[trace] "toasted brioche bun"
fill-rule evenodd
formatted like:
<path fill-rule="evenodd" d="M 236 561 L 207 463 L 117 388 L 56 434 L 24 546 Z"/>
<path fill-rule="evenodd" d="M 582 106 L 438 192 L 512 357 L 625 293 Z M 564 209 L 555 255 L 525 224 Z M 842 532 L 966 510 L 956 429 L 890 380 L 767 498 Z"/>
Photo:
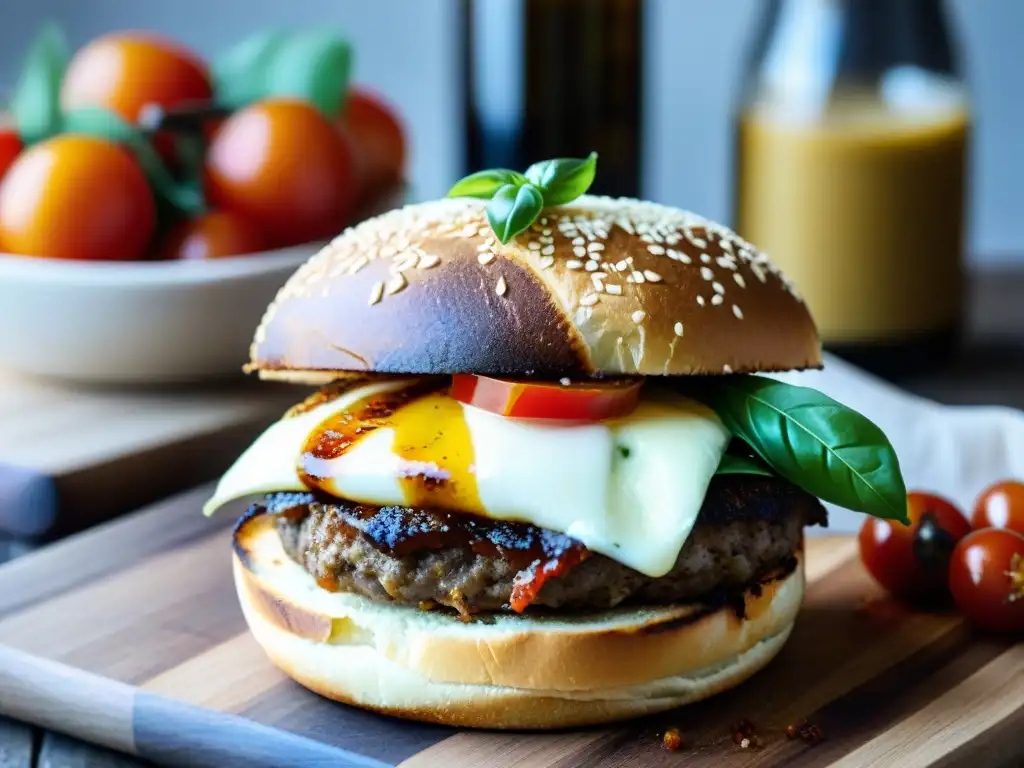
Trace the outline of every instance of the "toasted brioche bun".
<path fill-rule="evenodd" d="M 780 651 L 792 627 L 805 591 L 801 552 L 794 570 L 747 592 L 743 619 L 733 607 L 715 608 L 699 604 L 618 609 L 577 616 L 495 614 L 465 624 L 448 613 L 377 603 L 352 593 L 326 591 L 286 555 L 270 516 L 243 517 L 234 535 L 234 577 L 241 606 L 250 629 L 273 663 L 302 685 L 330 699 L 402 717 L 466 727 L 548 729 L 621 720 L 694 702 L 735 686 L 766 665 Z"/>
<path fill-rule="evenodd" d="M 445 374 L 461 372 L 553 378 L 607 375 L 680 375 L 778 371 L 821 367 L 820 345 L 813 319 L 793 288 L 767 257 L 727 228 L 678 209 L 635 200 L 585 196 L 568 205 L 546 210 L 533 227 L 502 246 L 488 225 L 482 200 L 444 200 L 408 206 L 366 221 L 345 232 L 297 271 L 273 301 L 255 335 L 248 369 L 267 377 L 317 385 L 346 372 Z"/>

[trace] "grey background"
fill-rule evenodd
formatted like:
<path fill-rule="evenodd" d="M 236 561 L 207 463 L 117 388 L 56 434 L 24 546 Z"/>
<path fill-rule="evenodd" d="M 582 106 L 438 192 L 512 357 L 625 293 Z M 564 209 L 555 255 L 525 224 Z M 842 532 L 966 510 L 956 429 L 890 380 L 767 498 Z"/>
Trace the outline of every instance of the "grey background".
<path fill-rule="evenodd" d="M 460 169 L 459 55 L 456 0 L 182 0 L 6 0 L 0 10 L 0 86 L 10 86 L 28 41 L 43 20 L 61 22 L 74 44 L 115 28 L 153 29 L 174 36 L 207 55 L 251 32 L 270 25 L 337 25 L 357 46 L 356 78 L 376 87 L 400 106 L 412 132 L 411 178 L 419 197 L 440 196 Z M 761 0 L 647 0 L 648 127 L 644 142 L 646 196 L 724 220 L 728 217 L 729 114 L 740 78 L 741 60 Z M 970 248 L 975 257 L 990 261 L 1024 260 L 1024 224 L 1020 193 L 1024 172 L 1024 3 L 1019 0 L 950 0 L 949 6 L 961 36 L 977 115 L 972 188 Z"/>

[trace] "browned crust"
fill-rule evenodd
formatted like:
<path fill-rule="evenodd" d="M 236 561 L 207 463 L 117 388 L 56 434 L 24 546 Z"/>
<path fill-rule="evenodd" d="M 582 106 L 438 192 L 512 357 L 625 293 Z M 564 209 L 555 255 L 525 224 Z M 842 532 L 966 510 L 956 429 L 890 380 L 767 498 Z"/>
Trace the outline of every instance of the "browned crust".
<path fill-rule="evenodd" d="M 544 220 L 503 247 L 492 235 L 479 200 L 448 200 L 409 206 L 369 220 L 343 234 L 294 274 L 269 309 L 255 335 L 249 368 L 264 377 L 319 383 L 339 371 L 428 374 L 464 372 L 552 377 L 615 374 L 672 375 L 790 370 L 821 366 L 820 348 L 814 323 L 804 303 L 769 259 L 726 228 L 677 209 L 637 201 L 587 197 L 569 206 L 548 211 Z"/>
<path fill-rule="evenodd" d="M 803 567 L 746 592 L 743 618 L 731 607 L 710 609 L 699 604 L 599 612 L 569 623 L 557 620 L 554 624 L 523 617 L 504 623 L 498 632 L 484 624 L 465 624 L 453 617 L 375 604 L 363 597 L 326 609 L 311 609 L 303 604 L 303 592 L 316 589 L 311 577 L 286 558 L 270 516 L 255 516 L 237 528 L 235 539 L 235 580 L 250 614 L 278 630 L 324 643 L 340 627 L 343 637 L 370 633 L 384 649 L 383 657 L 435 683 L 498 686 L 540 691 L 554 689 L 572 691 L 631 686 L 673 676 L 696 675 L 746 651 L 793 624 L 803 592 Z M 395 617 L 400 617 L 401 630 L 395 630 Z"/>

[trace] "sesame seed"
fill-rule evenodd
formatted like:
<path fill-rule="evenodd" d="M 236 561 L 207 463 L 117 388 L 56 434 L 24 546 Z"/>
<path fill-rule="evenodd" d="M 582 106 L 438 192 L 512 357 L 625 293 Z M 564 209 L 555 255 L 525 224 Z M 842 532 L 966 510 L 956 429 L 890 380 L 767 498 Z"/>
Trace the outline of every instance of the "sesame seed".
<path fill-rule="evenodd" d="M 406 287 L 407 283 L 404 277 L 400 272 L 391 277 L 388 281 L 385 287 L 385 290 L 388 295 L 392 295 L 397 293 Z"/>
<path fill-rule="evenodd" d="M 610 284 L 605 287 L 606 292 L 613 295 L 622 295 L 622 286 L 615 284 Z"/>
<path fill-rule="evenodd" d="M 542 246 L 539 242 L 535 241 L 529 241 L 528 246 L 529 250 L 536 251 L 540 250 Z"/>
<path fill-rule="evenodd" d="M 384 282 L 376 282 L 372 288 L 369 300 L 369 305 L 375 305 L 381 300 L 384 290 Z"/>
<path fill-rule="evenodd" d="M 649 245 L 647 251 L 654 255 L 665 255 L 665 248 L 660 245 Z"/>
<path fill-rule="evenodd" d="M 719 244 L 723 251 L 727 252 L 732 253 L 733 249 L 733 246 L 730 240 L 725 238 L 719 237 Z"/>
<path fill-rule="evenodd" d="M 630 276 L 634 283 L 643 283 L 645 280 L 644 275 L 638 271 L 633 271 Z"/>
<path fill-rule="evenodd" d="M 566 262 L 566 267 L 571 270 L 577 270 L 581 269 L 583 265 L 581 261 L 575 259 L 571 259 Z"/>
<path fill-rule="evenodd" d="M 684 334 L 684 327 L 682 322 L 676 322 L 674 326 L 674 331 L 677 337 L 682 337 Z"/>
<path fill-rule="evenodd" d="M 713 270 L 705 266 L 706 267 L 701 267 L 700 273 L 703 279 L 707 281 L 713 281 L 715 276 Z"/>
<path fill-rule="evenodd" d="M 701 307 L 705 306 L 705 300 L 703 296 L 699 295 L 696 298 L 698 305 L 703 306 Z"/>
<path fill-rule="evenodd" d="M 707 241 L 701 238 L 691 236 L 690 241 L 695 245 L 700 248 L 705 248 L 707 245 Z"/>
<path fill-rule="evenodd" d="M 574 246 L 573 251 L 574 255 L 580 258 L 585 258 L 587 254 L 586 249 L 582 246 Z"/>
<path fill-rule="evenodd" d="M 488 251 L 490 247 L 488 243 L 481 243 L 477 248 L 478 253 L 479 252 L 483 252 Z"/>
<path fill-rule="evenodd" d="M 548 224 L 548 218 L 546 217 L 542 217 L 538 220 L 541 225 L 545 225 Z"/>
<path fill-rule="evenodd" d="M 722 304 L 724 300 L 721 294 L 716 293 L 711 300 L 712 305 L 717 306 Z"/>
<path fill-rule="evenodd" d="M 540 264 L 541 268 L 546 269 L 550 268 L 554 263 L 554 258 L 551 256 L 545 256 L 540 259 Z"/>
<path fill-rule="evenodd" d="M 500 276 L 498 279 L 495 289 L 496 294 L 500 297 L 505 295 L 507 291 L 507 284 L 504 277 Z"/>
<path fill-rule="evenodd" d="M 354 274 L 362 268 L 368 264 L 368 259 L 364 256 L 359 256 L 353 263 L 348 270 L 350 274 Z"/>
<path fill-rule="evenodd" d="M 581 306 L 593 306 L 598 302 L 599 298 L 597 294 L 587 294 L 582 297 L 579 301 Z"/>
<path fill-rule="evenodd" d="M 596 291 L 601 291 L 604 289 L 604 285 L 603 280 L 605 279 L 605 275 L 599 272 L 591 275 L 591 279 Z"/>
<path fill-rule="evenodd" d="M 652 244 L 656 241 L 648 234 L 644 233 L 646 234 L 641 235 L 640 240 L 645 243 Z"/>
<path fill-rule="evenodd" d="M 618 226 L 631 235 L 635 235 L 635 230 L 631 223 L 628 219 L 621 219 L 616 222 Z"/>
<path fill-rule="evenodd" d="M 644 270 L 643 274 L 647 281 L 655 283 L 663 281 L 661 275 L 651 270 Z"/>
<path fill-rule="evenodd" d="M 440 261 L 439 257 L 433 254 L 424 254 L 419 257 L 418 267 L 421 269 L 428 269 L 436 266 Z"/>
<path fill-rule="evenodd" d="M 407 254 L 401 259 L 393 263 L 390 270 L 393 273 L 405 271 L 415 265 L 417 261 L 417 255 L 413 253 L 414 254 Z"/>
<path fill-rule="evenodd" d="M 542 245 L 549 245 L 553 244 L 554 240 L 553 236 L 541 236 L 539 240 Z"/>
<path fill-rule="evenodd" d="M 611 264 L 604 261 L 601 265 L 602 270 L 607 273 L 611 273 L 611 272 L 615 271 L 615 266 Z"/>
<path fill-rule="evenodd" d="M 541 251 L 541 255 L 548 256 L 553 255 L 555 250 L 554 246 L 549 244 L 550 245 L 545 245 Z"/>
<path fill-rule="evenodd" d="M 646 312 L 642 310 L 638 310 L 632 313 L 632 319 L 635 324 L 639 324 L 643 321 L 646 316 Z"/>
<path fill-rule="evenodd" d="M 720 256 L 716 259 L 716 263 L 721 267 L 726 269 L 735 270 L 737 267 L 735 260 L 731 257 L 727 256 Z"/>
<path fill-rule="evenodd" d="M 743 319 L 744 316 L 739 306 L 734 304 L 732 306 L 732 310 L 737 319 Z"/>
<path fill-rule="evenodd" d="M 745 288 L 746 286 L 745 280 L 739 272 L 733 274 L 734 281 L 742 288 Z"/>
<path fill-rule="evenodd" d="M 758 263 L 751 262 L 749 266 L 761 283 L 767 283 L 767 277 L 762 267 Z"/>
<path fill-rule="evenodd" d="M 700 256 L 700 261 L 705 264 L 708 264 L 712 262 L 712 257 L 706 253 L 702 253 Z"/>
<path fill-rule="evenodd" d="M 551 236 L 553 231 L 549 228 L 544 228 L 546 229 L 543 229 L 541 234 L 544 236 Z"/>
<path fill-rule="evenodd" d="M 487 251 L 489 252 L 482 252 L 478 254 L 478 262 L 482 265 L 486 265 L 493 261 L 495 257 L 495 253 Z"/>
<path fill-rule="evenodd" d="M 587 246 L 587 250 L 591 252 L 603 251 L 605 248 L 604 244 L 600 242 L 590 242 Z"/>
<path fill-rule="evenodd" d="M 599 267 L 599 262 L 593 260 L 589 260 L 584 264 L 586 271 L 591 272 L 595 272 Z"/>
<path fill-rule="evenodd" d="M 577 236 L 572 241 L 572 246 L 584 246 L 586 242 L 585 238 L 581 236 Z"/>
<path fill-rule="evenodd" d="M 712 283 L 712 287 L 715 292 L 719 294 L 724 294 L 725 290 L 723 285 L 716 281 Z"/>
<path fill-rule="evenodd" d="M 629 266 L 628 262 L 625 260 L 619 260 L 615 265 L 616 270 L 621 272 L 627 270 Z"/>

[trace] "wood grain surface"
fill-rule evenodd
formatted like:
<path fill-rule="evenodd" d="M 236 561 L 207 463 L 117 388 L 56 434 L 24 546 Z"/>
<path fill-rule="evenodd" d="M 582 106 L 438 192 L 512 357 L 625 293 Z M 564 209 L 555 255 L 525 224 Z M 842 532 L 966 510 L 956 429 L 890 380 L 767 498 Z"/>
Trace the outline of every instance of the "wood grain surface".
<path fill-rule="evenodd" d="M 784 651 L 768 668 L 740 688 L 700 704 L 620 726 L 544 734 L 469 732 L 391 719 L 328 702 L 294 684 L 269 664 L 245 628 L 230 579 L 229 513 L 209 522 L 198 513 L 208 487 L 173 499 L 151 509 L 70 538 L 0 568 L 0 713 L 165 765 L 228 766 L 348 765 L 377 766 L 670 766 L 1018 766 L 1024 763 L 1024 645 L 973 633 L 955 614 L 912 612 L 885 599 L 859 566 L 854 542 L 844 537 L 813 537 L 808 544 L 808 589 L 804 610 Z M 785 737 L 786 727 L 806 720 L 820 728 L 825 740 L 814 745 Z M 759 742 L 747 750 L 733 742 L 734 725 L 743 718 L 753 722 Z M 673 754 L 661 747 L 661 735 L 668 726 L 680 729 L 685 748 Z"/>
<path fill-rule="evenodd" d="M 216 388 L 136 389 L 88 388 L 0 374 L 0 536 L 54 538 L 99 522 L 217 477 L 253 438 L 297 398 L 297 388 L 265 385 L 253 380 Z"/>

